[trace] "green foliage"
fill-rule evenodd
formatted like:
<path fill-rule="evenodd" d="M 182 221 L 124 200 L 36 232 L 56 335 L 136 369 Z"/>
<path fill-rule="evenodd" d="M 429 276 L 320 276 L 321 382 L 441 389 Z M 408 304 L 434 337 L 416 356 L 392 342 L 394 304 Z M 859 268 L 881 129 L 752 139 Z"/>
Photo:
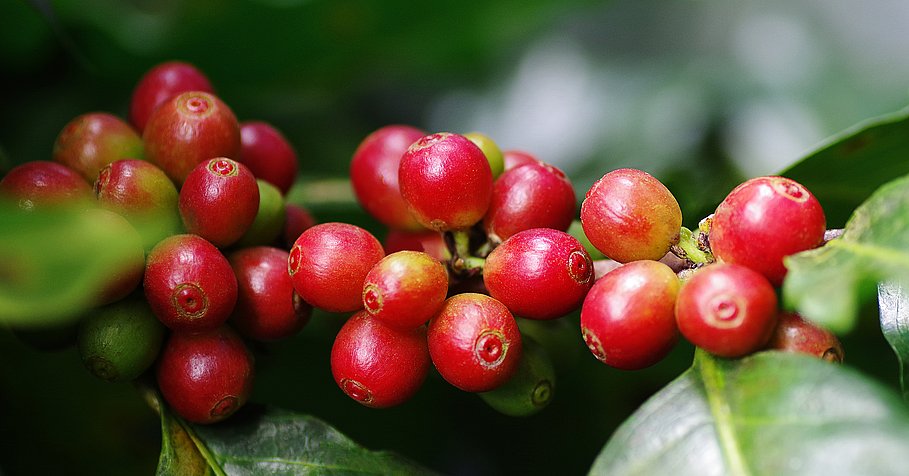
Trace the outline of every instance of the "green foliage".
<path fill-rule="evenodd" d="M 143 388 L 146 398 L 161 414 L 162 448 L 157 471 L 157 476 L 181 476 L 241 474 L 387 474 L 430 475 L 434 473 L 392 453 L 368 450 L 361 447 L 329 425 L 316 418 L 279 409 L 247 406 L 226 421 L 212 425 L 192 425 L 170 412 L 157 393 L 149 388 Z"/>
<path fill-rule="evenodd" d="M 590 472 L 594 475 L 634 474 L 715 475 L 819 475 L 842 474 L 884 475 L 905 474 L 904 456 L 909 449 L 909 410 L 892 393 L 851 369 L 806 356 L 765 351 L 739 360 L 718 359 L 698 350 L 692 368 L 652 397 L 616 431 L 597 458 Z"/>
<path fill-rule="evenodd" d="M 787 259 L 788 274 L 783 287 L 784 303 L 807 317 L 840 333 L 850 331 L 855 325 L 861 304 L 874 297 L 878 282 L 909 279 L 909 175 L 889 183 L 882 187 L 853 213 L 842 236 L 829 242 L 823 247 L 798 254 Z"/>
<path fill-rule="evenodd" d="M 870 120 L 847 130 L 831 138 L 825 145 L 780 173 L 803 184 L 818 198 L 824 208 L 829 228 L 841 228 L 852 212 L 879 187 L 886 182 L 909 173 L 909 109 L 886 116 Z"/>

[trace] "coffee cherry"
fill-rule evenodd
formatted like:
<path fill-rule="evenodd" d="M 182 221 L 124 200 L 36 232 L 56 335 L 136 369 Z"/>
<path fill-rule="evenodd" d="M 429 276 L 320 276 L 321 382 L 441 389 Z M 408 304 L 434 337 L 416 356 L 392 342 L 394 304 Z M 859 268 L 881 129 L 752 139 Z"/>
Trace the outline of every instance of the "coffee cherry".
<path fill-rule="evenodd" d="M 259 207 L 252 223 L 242 237 L 234 244 L 238 247 L 246 247 L 272 244 L 276 241 L 283 230 L 286 217 L 284 197 L 276 186 L 262 179 L 256 179 L 259 198 Z"/>
<path fill-rule="evenodd" d="M 606 174 L 589 189 L 581 208 L 581 221 L 585 233 L 593 245 L 609 258 L 622 263 L 639 260 L 659 260 L 679 238 L 682 221 L 681 208 L 672 193 L 658 180 L 645 172 L 634 169 L 617 169 Z"/>
<path fill-rule="evenodd" d="M 351 312 L 361 308 L 363 285 L 366 275 L 375 264 L 384 257 L 384 251 L 379 241 L 365 229 L 347 223 L 324 223 L 312 227 L 301 234 L 290 251 L 288 261 L 288 269 L 293 281 L 295 289 L 303 299 L 315 307 L 331 312 Z"/>
<path fill-rule="evenodd" d="M 767 349 L 806 354 L 831 362 L 842 363 L 844 359 L 844 351 L 840 342 L 833 333 L 803 318 L 799 314 L 792 312 L 781 312 L 778 317 L 776 327 L 767 345 Z"/>
<path fill-rule="evenodd" d="M 401 193 L 411 212 L 422 226 L 438 231 L 448 231 L 465 230 L 481 220 L 489 207 L 492 191 L 492 173 L 485 155 L 473 142 L 460 135 L 448 133 L 438 133 L 422 137 L 409 147 L 402 157 L 399 172 L 399 181 Z"/>
<path fill-rule="evenodd" d="M 777 298 L 773 287 L 761 274 L 741 265 L 716 263 L 702 268 L 684 283 L 678 294 L 675 311 L 678 326 L 682 335 L 692 343 L 717 356 L 731 358 L 740 357 L 761 349 L 766 344 L 774 329 L 777 318 Z"/>
<path fill-rule="evenodd" d="M 350 317 L 336 336 L 331 353 L 331 369 L 335 382 L 344 393 L 362 405 L 374 408 L 387 408 L 403 403 L 416 394 L 428 374 L 430 363 L 425 328 L 399 329 L 388 327 L 362 311 Z"/>
<path fill-rule="evenodd" d="M 819 202 L 804 186 L 790 179 L 782 177 L 759 177 L 747 181 L 734 189 L 718 207 L 711 222 L 709 240 L 712 252 L 719 261 L 744 265 L 761 273 L 776 286 L 780 286 L 786 273 L 783 257 L 819 246 L 823 239 L 826 227 L 825 215 Z"/>
<path fill-rule="evenodd" d="M 362 298 L 363 305 L 368 314 L 391 327 L 412 328 L 422 326 L 438 311 L 446 297 L 448 289 L 448 277 L 446 269 L 440 261 L 425 253 L 413 251 L 401 251 L 386 256 L 375 265 L 365 277 Z"/>
<path fill-rule="evenodd" d="M 80 321 L 77 336 L 79 352 L 83 363 L 92 374 L 101 379 L 112 382 L 128 381 L 136 378 L 152 365 L 160 351 L 164 335 L 164 327 L 154 314 L 145 300 L 138 297 L 124 299 L 95 310 Z"/>
<path fill-rule="evenodd" d="M 249 230 L 257 215 L 260 201 L 259 188 L 255 178 L 248 168 L 228 158 L 221 157 L 208 160 L 197 165 L 186 178 L 179 195 L 179 210 L 187 232 L 199 235 L 219 247 L 224 248 L 234 243 Z"/>
<path fill-rule="evenodd" d="M 178 192 L 173 183 L 160 168 L 149 162 L 131 159 L 115 161 L 102 168 L 94 185 L 94 190 L 99 204 L 104 208 L 122 214 L 142 235 L 144 247 L 148 251 L 163 238 L 180 233 L 183 225 L 178 211 Z"/>
<path fill-rule="evenodd" d="M 512 236 L 492 251 L 486 260 L 483 272 L 484 282 L 491 296 L 502 302 L 517 316 L 533 319 L 553 319 L 564 315 L 579 307 L 594 281 L 594 270 L 592 261 L 578 240 L 564 232 L 545 228 L 538 228 L 520 232 Z"/>
<path fill-rule="evenodd" d="M 0 196 L 16 203 L 19 209 L 26 211 L 40 210 L 62 206 L 84 206 L 91 201 L 91 186 L 79 173 L 67 166 L 52 161 L 34 161 L 21 164 L 13 168 L 4 176 L 0 180 Z"/>
<path fill-rule="evenodd" d="M 197 334 L 177 332 L 172 333 L 164 346 L 159 358 L 156 373 L 158 386 L 165 400 L 178 416 L 193 423 L 208 424 L 224 420 L 245 404 L 252 390 L 254 371 L 253 357 L 240 337 L 228 326 L 221 326 L 206 332 Z"/>
<path fill-rule="evenodd" d="M 433 230 L 412 231 L 393 230 L 389 230 L 386 236 L 383 244 L 386 254 L 407 250 L 414 251 L 424 252 L 428 254 L 439 261 L 446 262 L 450 260 L 451 256 L 444 241 L 442 234 Z"/>
<path fill-rule="evenodd" d="M 266 342 L 284 339 L 298 333 L 306 324 L 312 315 L 312 307 L 295 293 L 291 279 L 287 271 L 288 252 L 277 248 L 261 246 L 241 249 L 230 254 L 228 259 L 237 278 L 238 286 L 237 302 L 232 317 L 232 321 L 240 333 L 253 339 Z"/>
<path fill-rule="evenodd" d="M 515 319 L 504 305 L 492 297 L 474 293 L 463 293 L 447 298 L 440 311 L 430 320 L 427 335 L 430 355 L 436 368 L 445 380 L 459 389 L 470 392 L 486 392 L 501 386 L 514 374 L 520 361 L 522 350 L 522 341 Z"/>
<path fill-rule="evenodd" d="M 228 261 L 215 246 L 197 235 L 183 234 L 166 238 L 156 245 L 148 255 L 144 280 L 145 294 L 154 313 L 166 326 L 176 331 L 189 332 L 201 332 L 213 329 L 225 322 L 233 310 L 237 299 L 237 280 Z"/>
<path fill-rule="evenodd" d="M 480 148 L 489 163 L 494 180 L 504 172 L 504 159 L 502 151 L 496 143 L 488 136 L 479 132 L 470 132 L 463 135 Z"/>
<path fill-rule="evenodd" d="M 172 97 L 184 92 L 193 91 L 202 91 L 210 93 L 214 93 L 212 86 L 206 76 L 194 66 L 185 62 L 171 61 L 157 65 L 143 75 L 133 91 L 130 104 L 129 118 L 131 123 L 139 132 L 143 132 L 152 113 L 159 106 Z"/>
<path fill-rule="evenodd" d="M 503 152 L 504 171 L 506 171 L 519 166 L 527 164 L 539 162 L 536 156 L 525 151 L 517 150 L 507 150 Z"/>
<path fill-rule="evenodd" d="M 381 128 L 368 135 L 359 145 L 354 153 L 350 166 L 350 180 L 358 202 L 369 214 L 390 228 L 404 230 L 419 230 L 423 228 L 410 213 L 401 195 L 398 179 L 399 168 L 402 156 L 411 144 L 425 135 L 425 131 L 406 125 L 390 125 Z"/>
<path fill-rule="evenodd" d="M 535 228 L 549 228 L 565 231 L 569 228 L 574 217 L 577 204 L 573 187 L 563 172 L 557 168 L 541 162 L 536 162 L 504 172 L 495 182 L 491 202 L 483 223 L 485 230 L 491 239 L 501 242 L 520 231 Z"/>
<path fill-rule="evenodd" d="M 282 195 L 286 194 L 293 184 L 297 175 L 298 163 L 297 154 L 291 145 L 280 131 L 270 124 L 260 121 L 248 121 L 240 123 L 241 147 L 239 161 L 248 167 L 257 178 L 264 180 L 278 188 Z"/>
<path fill-rule="evenodd" d="M 148 121 L 143 134 L 146 149 L 147 159 L 160 167 L 176 184 L 182 184 L 190 172 L 200 163 L 215 157 L 237 157 L 240 152 L 240 130 L 236 117 L 229 107 L 219 98 L 209 93 L 198 91 L 191 91 L 183 93 L 164 102 L 154 111 Z"/>
<path fill-rule="evenodd" d="M 584 301 L 581 312 L 581 331 L 588 348 L 598 360 L 612 367 L 628 370 L 640 369 L 651 366 L 664 358 L 677 342 L 679 334 L 674 313 L 675 303 L 680 285 L 678 277 L 668 266 L 656 261 L 645 260 L 628 263 L 609 272 L 594 284 Z"/>
<path fill-rule="evenodd" d="M 53 147 L 53 160 L 69 167 L 78 172 L 87 180 L 92 182 L 96 179 L 101 168 L 117 160 L 128 158 L 140 159 L 144 157 L 144 150 L 142 138 L 128 123 L 110 113 L 96 112 L 78 116 L 65 125 L 57 137 Z"/>
<path fill-rule="evenodd" d="M 529 416 L 537 413 L 547 406 L 553 400 L 555 392 L 556 376 L 555 370 L 552 360 L 544 347 L 533 339 L 522 336 L 523 350 L 519 365 L 514 375 L 500 387 L 488 392 L 479 393 L 480 397 L 491 407 L 503 414 L 518 417 Z"/>
<path fill-rule="evenodd" d="M 289 250 L 293 245 L 296 240 L 303 232 L 317 224 L 316 220 L 306 208 L 300 205 L 291 203 L 285 203 L 285 219 L 281 238 L 282 240 L 281 245 Z"/>

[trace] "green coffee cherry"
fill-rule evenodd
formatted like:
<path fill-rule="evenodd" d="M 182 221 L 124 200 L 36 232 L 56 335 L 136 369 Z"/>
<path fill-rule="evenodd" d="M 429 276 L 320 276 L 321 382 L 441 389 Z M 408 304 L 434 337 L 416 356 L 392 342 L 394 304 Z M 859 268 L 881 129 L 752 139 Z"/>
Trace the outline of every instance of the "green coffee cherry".
<path fill-rule="evenodd" d="M 80 323 L 77 334 L 77 344 L 83 363 L 90 372 L 97 377 L 110 382 L 128 381 L 137 377 L 147 369 L 155 360 L 161 347 L 165 328 L 155 316 L 146 301 L 137 296 L 133 296 L 98 309 L 83 319 Z"/>
<path fill-rule="evenodd" d="M 546 349 L 531 338 L 524 336 L 522 357 L 517 370 L 511 379 L 501 386 L 491 391 L 478 394 L 488 405 L 501 413 L 511 416 L 530 416 L 545 408 L 553 399 L 555 388 L 555 372 L 553 364 Z"/>
<path fill-rule="evenodd" d="M 504 170 L 504 156 L 501 150 L 495 142 L 487 135 L 477 132 L 471 132 L 463 135 L 479 147 L 486 157 L 490 165 L 494 179 L 498 177 Z"/>
<path fill-rule="evenodd" d="M 235 245 L 239 247 L 245 247 L 263 245 L 272 245 L 283 230 L 285 219 L 285 200 L 279 188 L 261 179 L 257 179 L 260 200 L 257 214 L 251 226 Z"/>

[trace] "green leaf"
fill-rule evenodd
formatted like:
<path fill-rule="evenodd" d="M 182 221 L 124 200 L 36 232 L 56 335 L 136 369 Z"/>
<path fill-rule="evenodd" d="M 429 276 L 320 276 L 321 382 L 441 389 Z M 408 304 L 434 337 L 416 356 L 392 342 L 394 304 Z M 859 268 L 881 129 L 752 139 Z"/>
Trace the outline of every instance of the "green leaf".
<path fill-rule="evenodd" d="M 909 174 L 909 109 L 897 113 L 864 122 L 832 138 L 823 146 L 800 161 L 780 173 L 803 184 L 816 196 L 824 207 L 829 228 L 840 228 L 853 211 L 879 187 L 893 178 Z"/>
<path fill-rule="evenodd" d="M 368 450 L 358 445 L 334 428 L 317 418 L 276 408 L 257 407 L 249 404 L 223 422 L 211 425 L 196 425 L 184 421 L 169 410 L 158 393 L 149 386 L 140 383 L 140 390 L 150 405 L 160 413 L 162 428 L 162 447 L 157 472 L 158 476 L 251 475 L 348 474 L 386 474 L 431 475 L 435 473 L 392 453 Z"/>
<path fill-rule="evenodd" d="M 765 351 L 739 360 L 717 359 L 698 349 L 693 367 L 652 397 L 617 429 L 594 462 L 589 474 L 596 475 L 766 475 L 889 475 L 906 474 L 905 454 L 909 454 L 909 412 L 901 400 L 890 391 L 849 368 L 804 355 Z"/>
<path fill-rule="evenodd" d="M 783 287 L 784 305 L 796 310 L 806 317 L 839 333 L 847 332 L 854 326 L 862 304 L 875 297 L 878 281 L 909 281 L 909 175 L 884 185 L 856 210 L 846 226 L 842 236 L 829 242 L 823 247 L 794 255 L 785 260 L 788 271 Z"/>
<path fill-rule="evenodd" d="M 905 283 L 885 282 L 878 285 L 878 305 L 880 312 L 881 327 L 884 335 L 889 344 L 896 354 L 899 363 L 900 375 L 900 381 L 904 399 L 909 401 L 909 354 L 909 296 Z"/>

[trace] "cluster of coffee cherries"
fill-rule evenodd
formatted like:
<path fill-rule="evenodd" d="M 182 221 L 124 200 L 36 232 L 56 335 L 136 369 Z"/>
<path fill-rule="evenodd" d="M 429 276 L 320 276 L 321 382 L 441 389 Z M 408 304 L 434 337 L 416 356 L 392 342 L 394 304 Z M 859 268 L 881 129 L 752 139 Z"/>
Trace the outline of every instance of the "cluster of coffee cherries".
<path fill-rule="evenodd" d="M 315 222 L 305 208 L 286 203 L 284 197 L 297 175 L 298 160 L 295 150 L 277 128 L 263 121 L 239 122 L 232 110 L 216 95 L 207 77 L 195 66 L 181 62 L 166 62 L 153 67 L 138 81 L 131 99 L 128 121 L 101 111 L 78 116 L 63 127 L 54 144 L 52 160 L 27 162 L 10 170 L 0 181 L 0 195 L 26 214 L 68 207 L 73 214 L 115 235 L 118 247 L 132 250 L 109 274 L 91 309 L 76 325 L 76 339 L 83 362 L 93 374 L 107 381 L 129 381 L 153 367 L 159 390 L 171 408 L 187 420 L 206 424 L 226 418 L 245 403 L 252 389 L 255 362 L 246 342 L 250 340 L 268 342 L 293 336 L 308 322 L 313 309 L 295 293 L 287 269 L 289 243 Z"/>
<path fill-rule="evenodd" d="M 484 134 L 427 133 L 406 125 L 390 125 L 371 133 L 355 152 L 351 166 L 351 181 L 361 206 L 390 229 L 384 248 L 366 231 L 349 224 L 321 224 L 304 232 L 291 250 L 289 265 L 298 293 L 314 306 L 337 312 L 356 312 L 336 337 L 331 360 L 335 380 L 347 395 L 369 407 L 397 405 L 415 393 L 432 366 L 453 386 L 485 397 L 502 393 L 522 402 L 523 414 L 534 413 L 551 399 L 554 374 L 545 350 L 528 359 L 528 349 L 540 346 L 521 332 L 520 322 L 555 320 L 580 309 L 581 334 L 593 356 L 612 367 L 630 370 L 651 366 L 665 357 L 681 337 L 716 356 L 734 358 L 769 348 L 806 353 L 841 362 L 843 349 L 833 334 L 778 306 L 777 290 L 785 274 L 784 257 L 825 243 L 825 215 L 814 195 L 795 181 L 779 176 L 758 177 L 737 186 L 695 232 L 683 227 L 680 206 L 670 191 L 654 177 L 637 169 L 617 169 L 606 174 L 588 190 L 576 222 L 577 204 L 572 185 L 563 172 L 523 151 L 502 151 Z"/>
<path fill-rule="evenodd" d="M 738 358 L 766 348 L 804 352 L 841 363 L 844 351 L 834 335 L 792 313 L 780 312 L 777 291 L 786 274 L 784 257 L 823 245 L 827 236 L 825 215 L 818 200 L 801 184 L 781 176 L 754 177 L 731 190 L 713 214 L 701 221 L 696 233 L 682 227 L 681 209 L 670 191 L 655 178 L 639 170 L 621 169 L 607 173 L 589 189 L 581 208 L 582 228 L 596 248 L 615 261 L 614 268 L 597 281 L 586 298 L 581 310 L 581 331 L 587 346 L 597 359 L 619 369 L 639 369 L 655 364 L 668 354 L 681 335 L 695 345 L 719 357 Z"/>

